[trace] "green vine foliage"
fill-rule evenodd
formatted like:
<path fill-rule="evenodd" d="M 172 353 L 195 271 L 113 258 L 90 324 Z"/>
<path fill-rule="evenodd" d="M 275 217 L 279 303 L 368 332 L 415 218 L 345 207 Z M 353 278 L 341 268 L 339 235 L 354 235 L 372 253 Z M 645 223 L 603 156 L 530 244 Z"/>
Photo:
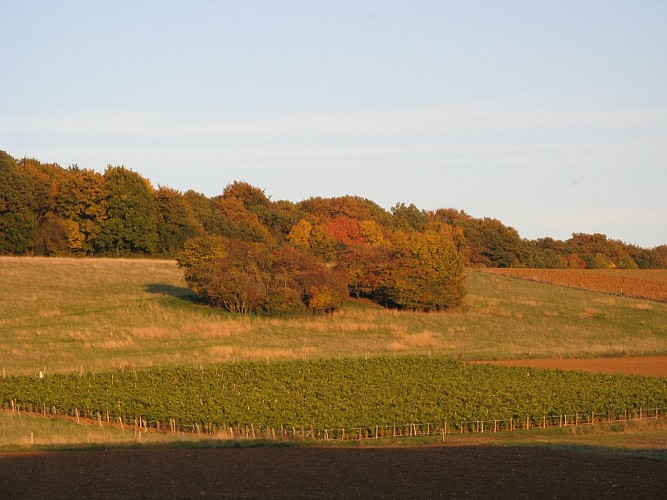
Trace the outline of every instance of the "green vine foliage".
<path fill-rule="evenodd" d="M 77 411 L 84 416 L 108 415 L 116 421 L 120 416 L 125 422 L 141 417 L 152 426 L 166 428 L 172 419 L 183 425 L 198 425 L 210 429 L 232 424 L 251 424 L 274 427 L 315 425 L 319 427 L 334 428 L 413 423 L 418 424 L 518 418 L 539 422 L 542 416 L 586 411 L 601 415 L 621 415 L 626 411 L 667 406 L 667 378 L 613 375 L 468 364 L 435 358 L 407 357 L 284 362 L 275 364 L 249 363 L 209 366 L 198 368 L 184 367 L 90 374 L 65 374 L 36 377 L 7 377 L 0 385 L 0 404 L 7 408 L 13 403 L 27 410 L 73 414 Z"/>

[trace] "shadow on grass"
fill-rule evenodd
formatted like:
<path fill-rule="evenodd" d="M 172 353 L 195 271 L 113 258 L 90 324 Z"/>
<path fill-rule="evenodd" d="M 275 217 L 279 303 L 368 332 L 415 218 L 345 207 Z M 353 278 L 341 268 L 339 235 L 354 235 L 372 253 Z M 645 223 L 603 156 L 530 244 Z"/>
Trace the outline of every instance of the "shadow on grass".
<path fill-rule="evenodd" d="M 193 293 L 191 290 L 186 287 L 180 287 L 167 284 L 157 283 L 149 284 L 144 287 L 144 291 L 148 293 L 162 295 L 171 297 L 195 304 L 204 304 L 205 302 L 202 298 Z"/>

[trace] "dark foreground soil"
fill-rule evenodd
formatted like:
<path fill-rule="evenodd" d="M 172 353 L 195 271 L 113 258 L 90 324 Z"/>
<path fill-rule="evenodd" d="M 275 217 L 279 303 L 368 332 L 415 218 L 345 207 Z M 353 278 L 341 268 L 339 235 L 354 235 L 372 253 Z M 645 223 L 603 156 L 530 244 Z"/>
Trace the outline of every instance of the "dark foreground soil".
<path fill-rule="evenodd" d="M 528 447 L 499 447 L 480 447 L 374 448 L 277 448 L 153 449 L 17 454 L 0 455 L 0 498 L 10 499 L 87 498 L 353 498 L 654 498 L 667 499 L 667 463 L 618 454 Z"/>

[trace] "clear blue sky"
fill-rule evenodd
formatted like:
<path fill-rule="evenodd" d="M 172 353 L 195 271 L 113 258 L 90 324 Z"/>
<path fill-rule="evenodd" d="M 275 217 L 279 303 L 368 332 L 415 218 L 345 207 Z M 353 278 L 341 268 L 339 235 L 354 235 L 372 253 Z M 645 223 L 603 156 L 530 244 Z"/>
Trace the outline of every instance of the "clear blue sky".
<path fill-rule="evenodd" d="M 572 232 L 597 232 L 646 247 L 667 243 L 667 2 L 663 0 L 545 1 L 362 1 L 62 1 L 0 0 L 0 147 L 12 155 L 103 171 L 108 164 L 127 166 L 159 185 L 217 195 L 232 180 L 244 180 L 264 189 L 272 198 L 298 201 L 312 196 L 361 195 L 389 208 L 400 201 L 427 209 L 454 207 L 478 217 L 490 216 L 516 228 L 523 237 L 569 238 Z"/>

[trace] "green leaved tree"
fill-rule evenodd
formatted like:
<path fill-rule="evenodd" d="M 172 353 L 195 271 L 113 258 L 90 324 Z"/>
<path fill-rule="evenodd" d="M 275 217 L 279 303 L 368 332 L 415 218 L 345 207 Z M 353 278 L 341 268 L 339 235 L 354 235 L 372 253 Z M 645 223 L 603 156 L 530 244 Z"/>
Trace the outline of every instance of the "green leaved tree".
<path fill-rule="evenodd" d="M 154 190 L 149 181 L 136 173 L 123 167 L 115 167 L 109 166 L 104 174 L 107 186 L 107 216 L 97 240 L 97 246 L 101 253 L 120 255 L 129 254 L 151 254 L 156 250 L 158 238 L 157 227 L 158 209 L 154 194 Z"/>

